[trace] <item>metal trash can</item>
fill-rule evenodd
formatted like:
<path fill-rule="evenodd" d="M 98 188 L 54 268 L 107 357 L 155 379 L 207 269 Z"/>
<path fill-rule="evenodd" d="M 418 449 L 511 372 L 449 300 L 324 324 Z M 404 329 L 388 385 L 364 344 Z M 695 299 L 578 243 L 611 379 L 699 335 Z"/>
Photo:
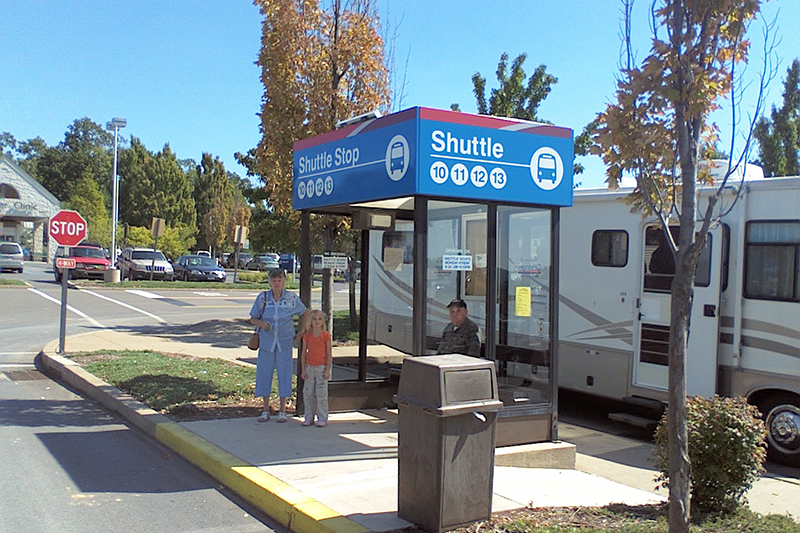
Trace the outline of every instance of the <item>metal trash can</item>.
<path fill-rule="evenodd" d="M 496 417 L 503 404 L 499 401 L 494 364 L 488 360 L 453 354 L 409 358 L 404 361 L 396 400 L 398 407 L 398 516 L 430 531 L 441 532 L 480 520 L 490 519 L 491 513 Z"/>
<path fill-rule="evenodd" d="M 120 283 L 120 270 L 115 268 L 111 269 L 106 269 L 104 272 L 104 281 L 112 283 Z"/>

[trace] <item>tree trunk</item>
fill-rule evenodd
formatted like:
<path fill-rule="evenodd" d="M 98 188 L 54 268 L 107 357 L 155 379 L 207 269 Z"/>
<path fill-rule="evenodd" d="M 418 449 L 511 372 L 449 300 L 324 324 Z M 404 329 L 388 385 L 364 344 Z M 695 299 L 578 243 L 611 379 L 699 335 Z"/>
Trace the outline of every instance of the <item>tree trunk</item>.
<path fill-rule="evenodd" d="M 322 310 L 328 320 L 328 330 L 333 336 L 333 315 L 332 310 L 333 285 L 334 277 L 330 268 L 323 269 L 322 282 Z"/>
<path fill-rule="evenodd" d="M 323 268 L 322 283 L 321 304 L 322 310 L 325 314 L 328 320 L 328 330 L 333 336 L 333 310 L 332 306 L 333 292 L 333 271 L 329 268 Z M 325 217 L 327 222 L 323 224 L 322 232 L 323 236 L 323 250 L 327 252 L 334 252 L 334 243 L 338 228 L 335 217 Z"/>
<path fill-rule="evenodd" d="M 349 277 L 348 275 L 349 285 L 348 289 L 349 297 L 349 304 L 350 326 L 351 331 L 358 331 L 359 329 L 358 317 L 356 303 L 356 293 L 355 289 L 358 273 L 356 269 L 360 255 L 360 240 L 361 236 L 359 232 L 354 239 L 354 257 L 350 259 L 349 268 Z"/>
<path fill-rule="evenodd" d="M 687 272 L 682 260 L 686 254 L 679 253 L 676 262 L 676 272 L 673 282 L 671 296 L 670 339 L 668 376 L 669 402 L 668 413 L 669 445 L 669 533 L 688 533 L 690 518 L 690 464 L 688 452 L 688 440 L 686 402 L 686 353 L 692 293 L 691 274 L 693 270 Z"/>

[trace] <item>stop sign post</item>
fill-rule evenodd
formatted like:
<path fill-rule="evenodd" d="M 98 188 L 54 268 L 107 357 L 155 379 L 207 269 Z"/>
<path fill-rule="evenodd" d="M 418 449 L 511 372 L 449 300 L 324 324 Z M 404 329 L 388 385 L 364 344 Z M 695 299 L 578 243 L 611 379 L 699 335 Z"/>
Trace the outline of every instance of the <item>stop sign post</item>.
<path fill-rule="evenodd" d="M 67 247 L 76 246 L 86 238 L 87 226 L 85 219 L 77 212 L 63 209 L 50 219 L 49 226 L 49 235 L 57 244 Z M 56 264 L 62 268 L 61 314 L 59 344 L 59 354 L 64 354 L 65 348 L 67 301 L 67 283 L 69 276 L 69 268 L 75 268 L 74 259 L 70 261 L 61 261 L 61 265 Z"/>
<path fill-rule="evenodd" d="M 75 211 L 66 210 L 62 210 L 52 217 L 49 224 L 49 234 L 59 245 L 66 246 L 76 246 L 86 238 L 87 224 L 81 215 Z"/>

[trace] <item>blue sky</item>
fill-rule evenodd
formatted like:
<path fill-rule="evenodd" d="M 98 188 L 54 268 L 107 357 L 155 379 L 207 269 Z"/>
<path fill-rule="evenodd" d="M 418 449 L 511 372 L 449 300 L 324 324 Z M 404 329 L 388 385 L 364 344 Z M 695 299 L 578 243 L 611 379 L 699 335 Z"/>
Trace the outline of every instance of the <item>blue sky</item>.
<path fill-rule="evenodd" d="M 260 72 L 254 63 L 260 46 L 261 18 L 257 8 L 247 0 L 139 0 L 132 2 L 89 0 L 28 0 L 0 4 L 3 26 L 0 37 L 3 60 L 0 66 L 0 131 L 10 131 L 19 141 L 39 136 L 52 146 L 61 141 L 68 126 L 77 118 L 87 117 L 102 125 L 115 116 L 127 118 L 128 125 L 121 134 L 138 136 L 150 150 L 158 151 L 168 142 L 178 157 L 199 160 L 204 151 L 220 157 L 229 170 L 245 175 L 232 154 L 249 150 L 259 142 Z M 466 113 L 476 111 L 470 78 L 478 70 L 487 80 L 489 89 L 496 86 L 495 72 L 500 55 L 506 51 L 511 58 L 527 52 L 526 73 L 542 63 L 559 81 L 540 108 L 541 117 L 579 132 L 613 97 L 620 54 L 620 3 L 616 0 L 378 0 L 383 25 L 397 36 L 394 45 L 398 80 L 407 80 L 395 109 L 422 106 L 446 109 L 456 101 Z M 800 57 L 800 32 L 791 26 L 800 20 L 800 1 L 772 0 L 763 7 L 767 19 L 778 18 L 776 54 L 782 59 L 769 91 L 768 103 L 779 103 L 786 69 L 794 58 Z M 649 31 L 645 11 L 650 1 L 638 0 L 635 29 L 639 60 L 647 56 Z M 603 164 L 595 157 L 582 160 L 588 171 L 575 178 L 585 186 L 603 185 Z M 750 74 L 761 68 L 761 26 L 753 25 Z M 720 112 L 714 117 L 721 127 L 725 149 L 730 141 L 729 114 Z M 744 103 L 755 101 L 752 86 Z"/>

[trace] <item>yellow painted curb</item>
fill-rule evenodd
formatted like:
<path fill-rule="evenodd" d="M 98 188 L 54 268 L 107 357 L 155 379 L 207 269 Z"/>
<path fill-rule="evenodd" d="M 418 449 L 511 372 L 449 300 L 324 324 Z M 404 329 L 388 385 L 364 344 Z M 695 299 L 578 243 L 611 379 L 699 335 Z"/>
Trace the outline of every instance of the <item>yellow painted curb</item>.
<path fill-rule="evenodd" d="M 278 479 L 257 467 L 247 463 L 174 422 L 165 422 L 157 425 L 154 434 L 155 438 L 210 474 L 216 479 L 282 524 L 297 533 L 367 533 L 366 528 L 313 499 L 286 483 Z"/>

